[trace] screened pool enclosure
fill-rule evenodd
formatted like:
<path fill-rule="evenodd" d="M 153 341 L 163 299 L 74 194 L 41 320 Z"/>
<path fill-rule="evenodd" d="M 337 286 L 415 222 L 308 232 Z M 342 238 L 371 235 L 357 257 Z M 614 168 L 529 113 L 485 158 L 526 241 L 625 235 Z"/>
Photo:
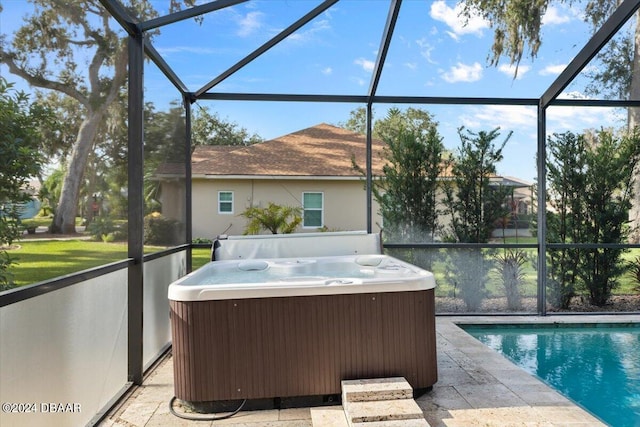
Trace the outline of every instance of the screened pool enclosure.
<path fill-rule="evenodd" d="M 63 424 L 76 425 L 95 423 L 134 384 L 141 384 L 144 372 L 170 347 L 167 286 L 193 269 L 192 251 L 204 245 L 194 243 L 192 213 L 201 202 L 192 197 L 192 128 L 194 109 L 211 106 L 247 126 L 245 119 L 258 124 L 277 122 L 276 131 L 284 134 L 300 130 L 287 122 L 301 116 L 305 127 L 333 120 L 329 112 L 342 111 L 346 122 L 351 110 L 364 109 L 365 178 L 366 205 L 351 208 L 365 212 L 367 232 L 379 231 L 373 188 L 378 178 L 372 172 L 374 125 L 382 110 L 414 108 L 430 111 L 441 124 L 443 134 L 452 133 L 462 124 L 490 130 L 496 124 L 521 123 L 524 130 L 512 137 L 514 147 L 504 152 L 509 165 L 502 177 L 531 173 L 508 182 L 519 183 L 530 192 L 528 210 L 522 213 L 526 226 L 496 227 L 498 233 L 487 243 L 459 243 L 440 240 L 394 241 L 383 234 L 385 252 L 435 271 L 437 314 L 519 314 L 546 315 L 551 312 L 638 312 L 638 287 L 629 276 L 605 306 L 580 304 L 558 309 L 557 292 L 569 275 L 557 270 L 565 258 L 619 249 L 631 263 L 640 247 L 635 241 L 609 242 L 562 239 L 550 231 L 549 209 L 539 207 L 550 191 L 548 138 L 586 123 L 578 132 L 612 126 L 613 121 L 598 121 L 600 117 L 624 116 L 640 107 L 640 100 L 633 97 L 575 96 L 580 89 L 596 83 L 588 79 L 601 51 L 623 34 L 634 34 L 640 0 L 626 0 L 614 8 L 595 32 L 585 31 L 547 47 L 564 58 L 557 73 L 538 72 L 537 86 L 517 83 L 530 67 L 523 58 L 516 78 L 512 69 L 501 85 L 488 87 L 469 78 L 462 91 L 451 89 L 466 59 L 451 51 L 449 61 L 429 55 L 439 39 L 453 35 L 425 27 L 422 40 L 409 40 L 409 29 L 421 25 L 421 13 L 436 15 L 434 7 L 448 7 L 446 2 L 358 0 L 290 1 L 216 0 L 168 13 L 168 5 L 151 2 L 159 12 L 142 20 L 117 0 L 100 0 L 100 6 L 110 13 L 128 46 L 127 111 L 122 120 L 128 133 L 122 175 L 126 177 L 126 191 L 122 189 L 123 217 L 127 224 L 127 256 L 120 261 L 0 293 L 0 401 L 41 401 L 81 403 L 82 413 L 59 414 Z M 177 218 L 170 243 L 145 250 L 145 204 L 153 169 L 169 158 L 174 164 L 177 178 L 169 183 L 180 196 L 179 204 L 154 207 Z M 150 143 L 157 133 L 145 116 L 160 117 L 146 105 L 147 99 L 160 96 L 179 102 L 170 104 L 180 121 L 170 147 L 158 158 L 159 149 Z M 508 253 L 522 256 L 516 289 L 504 285 L 497 264 Z M 246 22 L 252 16 L 256 36 L 241 48 L 224 46 L 231 39 L 243 39 L 247 33 L 223 31 L 230 22 Z M 486 281 L 475 298 L 460 277 L 486 275 Z M 48 425 L 43 413 L 29 418 L 6 420 L 30 425 Z M 420 85 L 402 84 L 415 78 L 416 69 L 434 73 Z M 369 19 L 361 33 L 354 34 L 353 16 Z M 572 296 L 579 302 L 589 298 L 589 289 L 576 289 Z M 278 78 L 265 77 L 259 70 L 276 67 Z M 330 67 L 321 60 L 326 52 L 337 61 Z M 469 119 L 464 124 L 448 118 L 458 114 Z M 482 58 L 490 53 L 490 44 L 483 45 Z M 500 73 L 499 68 L 487 67 L 485 73 Z M 466 266 L 467 272 L 451 268 L 453 264 Z M 637 71 L 632 68 L 628 75 L 635 82 Z M 314 80 L 303 80 L 310 73 L 318 73 Z M 0 414 L 0 425 L 3 421 L 12 414 Z M 421 47 L 410 53 L 404 46 Z M 324 31 L 325 40 L 313 38 Z M 505 117 L 518 116 L 511 123 Z"/>

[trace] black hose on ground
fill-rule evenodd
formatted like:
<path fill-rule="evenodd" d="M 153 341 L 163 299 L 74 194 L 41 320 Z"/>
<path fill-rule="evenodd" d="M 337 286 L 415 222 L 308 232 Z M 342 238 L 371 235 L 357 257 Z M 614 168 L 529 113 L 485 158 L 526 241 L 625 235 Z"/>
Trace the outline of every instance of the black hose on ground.
<path fill-rule="evenodd" d="M 197 421 L 198 420 L 209 421 L 213 421 L 226 419 L 231 417 L 237 414 L 244 406 L 248 399 L 244 399 L 238 408 L 232 412 L 228 414 L 220 416 L 214 416 L 210 417 L 204 416 L 200 417 L 192 416 L 185 414 L 181 414 L 175 411 L 173 405 L 176 399 L 176 396 L 173 396 L 169 403 L 169 409 L 172 414 L 177 417 L 184 419 Z"/>

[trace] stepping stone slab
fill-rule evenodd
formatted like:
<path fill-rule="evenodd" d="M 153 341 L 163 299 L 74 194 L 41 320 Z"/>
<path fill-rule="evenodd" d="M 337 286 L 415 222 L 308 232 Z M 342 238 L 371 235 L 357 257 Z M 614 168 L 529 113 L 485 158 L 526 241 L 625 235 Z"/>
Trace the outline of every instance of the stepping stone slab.
<path fill-rule="evenodd" d="M 393 378 L 383 378 L 352 380 L 342 380 L 342 402 L 354 402 L 401 399 L 413 399 L 413 390 L 409 383 L 402 377 L 395 377 Z"/>
<path fill-rule="evenodd" d="M 423 412 L 413 399 L 399 399 L 397 400 L 359 402 L 350 402 L 346 404 L 345 409 L 348 421 L 352 424 L 359 423 L 366 423 L 382 421 L 409 420 L 416 419 L 420 419 L 424 420 Z"/>

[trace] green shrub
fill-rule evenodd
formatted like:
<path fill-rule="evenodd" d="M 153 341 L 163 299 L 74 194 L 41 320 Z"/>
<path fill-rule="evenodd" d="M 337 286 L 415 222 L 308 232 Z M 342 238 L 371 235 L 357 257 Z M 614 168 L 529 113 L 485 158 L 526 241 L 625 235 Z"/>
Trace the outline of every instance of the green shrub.
<path fill-rule="evenodd" d="M 494 266 L 494 259 L 491 255 L 480 250 L 464 248 L 448 251 L 445 258 L 446 266 L 446 273 L 447 281 L 453 286 L 456 293 L 456 297 L 460 297 L 464 302 L 469 312 L 476 312 L 480 310 L 483 301 L 487 296 L 488 292 L 486 287 L 489 272 Z"/>
<path fill-rule="evenodd" d="M 302 223 L 302 209 L 299 207 L 281 206 L 269 201 L 267 208 L 262 208 L 253 206 L 246 209 L 241 215 L 249 220 L 246 226 L 243 234 L 248 235 L 259 234 L 263 231 L 268 231 L 274 234 L 286 234 L 293 233 L 300 223 Z"/>
<path fill-rule="evenodd" d="M 212 239 L 206 238 L 197 237 L 192 239 L 192 243 L 197 244 L 209 244 L 213 243 Z"/>
<path fill-rule="evenodd" d="M 102 236 L 112 233 L 117 229 L 114 223 L 110 218 L 106 217 L 97 217 L 87 226 L 87 230 L 91 235 L 94 240 L 98 241 L 102 240 Z"/>
<path fill-rule="evenodd" d="M 20 224 L 22 230 L 26 230 L 29 234 L 34 234 L 38 225 L 37 221 L 31 220 L 22 220 L 21 219 Z"/>
<path fill-rule="evenodd" d="M 116 239 L 115 233 L 109 233 L 107 234 L 103 234 L 101 237 L 103 242 L 106 243 L 110 243 L 115 241 Z"/>
<path fill-rule="evenodd" d="M 180 241 L 179 237 L 182 227 L 179 221 L 163 217 L 160 213 L 155 212 L 148 215 L 144 218 L 144 244 L 153 245 L 160 245 L 165 246 L 174 244 Z"/>
<path fill-rule="evenodd" d="M 634 284 L 633 290 L 636 292 L 640 292 L 640 256 L 633 260 L 626 263 L 627 271 L 629 276 L 631 276 L 631 279 Z"/>
<path fill-rule="evenodd" d="M 517 249 L 515 250 L 506 250 L 502 253 L 495 256 L 496 262 L 496 267 L 499 277 L 504 289 L 507 300 L 507 309 L 513 311 L 521 310 L 522 306 L 520 286 L 522 286 L 524 278 L 524 267 L 528 260 L 526 252 Z"/>
<path fill-rule="evenodd" d="M 623 244 L 629 236 L 628 215 L 634 196 L 632 189 L 634 173 L 640 161 L 640 134 L 616 135 L 609 131 L 603 130 L 596 132 L 554 134 L 548 141 L 547 174 L 548 187 L 547 200 L 547 237 L 549 242 L 568 244 L 574 243 Z M 601 307 L 607 303 L 613 292 L 620 284 L 620 278 L 625 270 L 623 255 L 626 250 L 612 247 L 582 249 L 566 248 L 547 252 L 547 258 L 550 288 L 551 303 L 559 303 L 560 308 L 568 308 L 572 297 L 579 291 L 588 297 L 590 304 Z"/>
<path fill-rule="evenodd" d="M 461 139 L 460 148 L 446 162 L 453 178 L 444 181 L 444 213 L 451 218 L 443 237 L 444 242 L 461 243 L 487 243 L 498 219 L 504 218 L 507 212 L 503 204 L 508 191 L 506 187 L 492 185 L 491 180 L 497 170 L 496 166 L 503 158 L 502 151 L 511 134 L 501 143 L 493 142 L 500 136 L 499 127 L 489 132 L 483 131 L 476 133 L 460 128 L 458 132 Z M 459 293 L 470 312 L 479 311 L 483 300 L 488 294 L 487 287 L 488 273 L 494 266 L 494 260 L 490 252 L 470 249 L 448 251 L 447 272 L 449 282 Z"/>
<path fill-rule="evenodd" d="M 8 290 L 14 287 L 13 273 L 9 270 L 11 265 L 15 263 L 13 259 L 9 255 L 6 251 L 0 251 L 0 292 Z"/>

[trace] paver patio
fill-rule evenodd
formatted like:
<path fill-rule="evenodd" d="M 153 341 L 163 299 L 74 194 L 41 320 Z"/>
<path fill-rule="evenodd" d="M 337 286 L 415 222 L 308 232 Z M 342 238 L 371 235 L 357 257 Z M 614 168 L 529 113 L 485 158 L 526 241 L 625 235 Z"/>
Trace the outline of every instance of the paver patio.
<path fill-rule="evenodd" d="M 438 373 L 439 379 L 431 391 L 415 399 L 432 427 L 509 426 L 596 426 L 604 424 L 584 410 L 467 334 L 457 326 L 455 322 L 474 323 L 536 323 L 557 322 L 574 323 L 587 322 L 638 322 L 639 318 L 632 316 L 620 316 L 490 317 L 437 317 Z M 256 411 L 243 411 L 228 419 L 215 421 L 191 421 L 178 418 L 170 413 L 168 403 L 173 395 L 172 357 L 169 353 L 146 378 L 143 385 L 135 390 L 122 402 L 114 408 L 100 425 L 105 427 L 190 426 L 214 426 L 219 425 L 240 427 L 347 426 L 340 406 Z"/>

